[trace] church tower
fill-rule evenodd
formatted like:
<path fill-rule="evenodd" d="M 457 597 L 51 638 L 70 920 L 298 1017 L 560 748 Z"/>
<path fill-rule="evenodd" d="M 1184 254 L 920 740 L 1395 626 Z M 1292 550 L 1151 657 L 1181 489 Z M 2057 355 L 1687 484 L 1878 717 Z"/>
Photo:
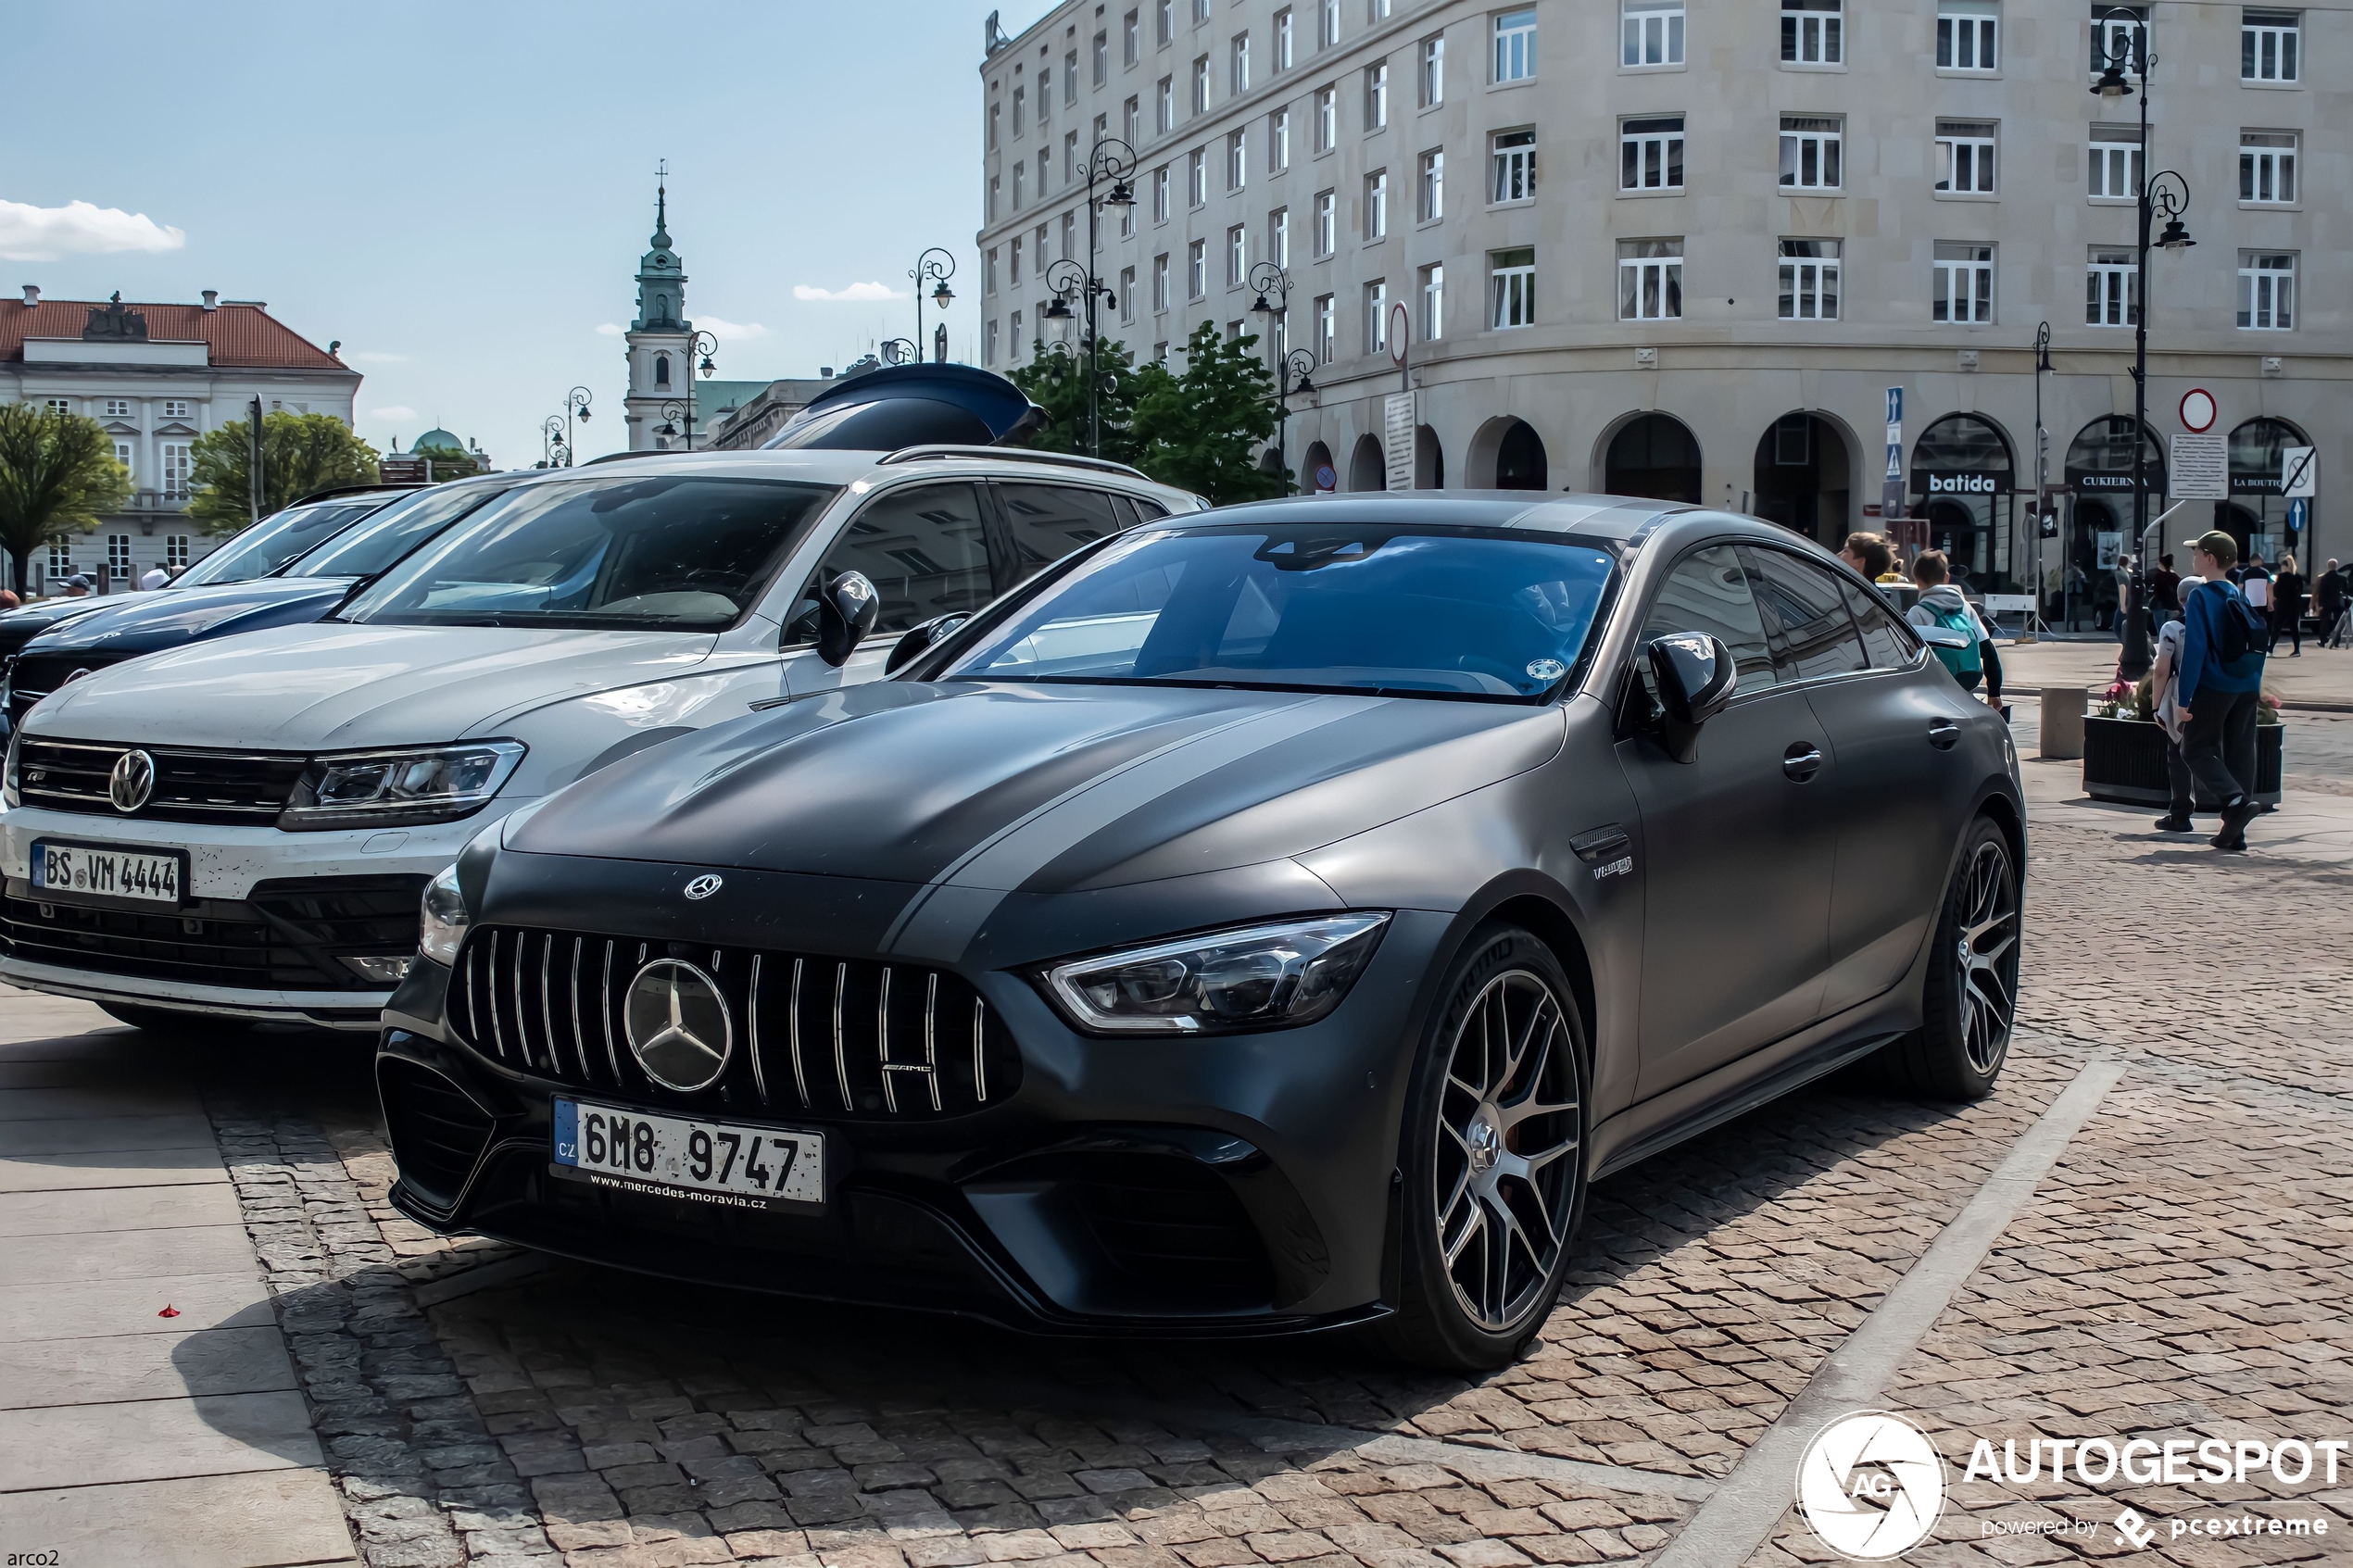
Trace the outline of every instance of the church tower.
<path fill-rule="evenodd" d="M 692 324 L 684 314 L 685 272 L 666 228 L 666 163 L 659 173 L 656 225 L 637 274 L 637 313 L 625 335 L 629 379 L 625 410 L 630 451 L 666 449 L 683 442 L 684 435 L 661 436 L 664 403 L 684 400 L 690 395 Z"/>

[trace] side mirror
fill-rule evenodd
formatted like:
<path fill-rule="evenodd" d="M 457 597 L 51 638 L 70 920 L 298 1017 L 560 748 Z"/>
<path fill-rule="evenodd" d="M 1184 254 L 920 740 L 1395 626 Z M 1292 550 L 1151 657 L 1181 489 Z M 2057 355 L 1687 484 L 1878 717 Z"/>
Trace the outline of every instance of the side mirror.
<path fill-rule="evenodd" d="M 1687 633 L 1660 636 L 1646 646 L 1645 654 L 1663 710 L 1662 741 L 1679 763 L 1694 759 L 1699 729 L 1727 706 L 1736 691 L 1737 664 L 1726 644 L 1712 634 Z"/>
<path fill-rule="evenodd" d="M 873 631 L 880 613 L 879 594 L 866 575 L 854 571 L 841 573 L 819 592 L 818 654 L 828 664 L 837 668 L 845 664 L 859 643 Z"/>
<path fill-rule="evenodd" d="M 894 673 L 946 637 L 970 619 L 969 614 L 959 612 L 933 618 L 909 629 L 894 646 L 886 661 L 885 674 Z"/>

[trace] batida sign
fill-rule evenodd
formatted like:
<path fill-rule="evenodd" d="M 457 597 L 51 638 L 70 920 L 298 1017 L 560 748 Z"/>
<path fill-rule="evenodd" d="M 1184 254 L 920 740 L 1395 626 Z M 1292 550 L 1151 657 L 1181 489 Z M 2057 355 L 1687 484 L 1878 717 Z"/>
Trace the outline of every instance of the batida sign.
<path fill-rule="evenodd" d="M 1995 473 L 1931 473 L 1916 478 L 1916 489 L 1920 488 L 1917 480 L 1925 479 L 1924 493 L 1931 495 L 1990 495 L 2007 493 L 2011 489 L 2008 472 Z"/>

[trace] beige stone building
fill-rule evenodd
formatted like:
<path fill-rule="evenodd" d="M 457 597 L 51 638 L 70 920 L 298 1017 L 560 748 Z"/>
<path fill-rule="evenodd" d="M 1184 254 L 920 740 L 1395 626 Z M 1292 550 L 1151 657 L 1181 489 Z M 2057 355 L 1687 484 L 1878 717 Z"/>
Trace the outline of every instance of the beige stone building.
<path fill-rule="evenodd" d="M 1101 208 L 1094 272 L 1114 294 L 1104 332 L 1142 354 L 1176 351 L 1194 326 L 1259 331 L 1251 270 L 1271 260 L 1288 274 L 1287 309 L 1261 340 L 1315 354 L 1314 395 L 1292 399 L 1287 455 L 1302 485 L 1380 486 L 1384 398 L 1411 375 L 1419 485 L 1610 489 L 1744 508 L 1828 539 L 1877 522 L 1886 490 L 1888 390 L 1903 389 L 1899 486 L 1916 537 L 1952 549 L 1981 587 L 2076 586 L 2052 618 L 2105 619 L 2110 563 L 2130 532 L 2136 187 L 2144 159 L 2187 181 L 2189 250 L 2152 253 L 2147 438 L 2159 491 L 2185 392 L 2208 390 L 2229 450 L 2229 499 L 2191 501 L 2162 531 L 2175 539 L 2218 521 L 2267 552 L 2353 554 L 2353 535 L 2322 513 L 2348 445 L 2347 124 L 2353 16 L 2189 0 L 2123 8 L 2045 0 L 1067 0 L 1014 39 L 992 31 L 984 65 L 983 358 L 1001 368 L 1030 354 L 1051 297 L 1040 265 L 1087 252 L 1087 155 L 1107 137 L 1133 144 L 1135 206 Z M 2129 51 L 2143 18 L 2153 79 L 2120 99 L 2094 94 L 2100 45 Z M 2283 469 L 2309 445 L 2317 486 L 2292 528 Z M 2037 381 L 2057 537 L 2037 537 Z M 2050 372 L 2037 378 L 2035 340 L 2048 322 Z M 1391 333 L 1409 335 L 1410 371 L 1393 363 Z"/>

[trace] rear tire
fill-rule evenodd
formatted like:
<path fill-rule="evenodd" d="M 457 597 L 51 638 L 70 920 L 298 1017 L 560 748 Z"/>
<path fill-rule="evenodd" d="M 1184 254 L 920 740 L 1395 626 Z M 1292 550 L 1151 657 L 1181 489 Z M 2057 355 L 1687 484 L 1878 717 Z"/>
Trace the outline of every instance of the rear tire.
<path fill-rule="evenodd" d="M 101 1002 L 100 1009 L 120 1022 L 167 1041 L 186 1042 L 218 1039 L 245 1031 L 246 1025 L 233 1019 L 136 1005 Z"/>
<path fill-rule="evenodd" d="M 1891 1087 L 1926 1098 L 1973 1101 L 1992 1092 L 2007 1056 L 2014 1026 L 2021 932 L 2019 883 L 2011 843 L 1994 822 L 1979 816 L 1965 834 L 1955 872 L 1934 931 L 1924 987 L 1921 1028 L 1881 1052 L 1881 1070 Z"/>
<path fill-rule="evenodd" d="M 1405 1361 L 1463 1374 L 1491 1370 L 1515 1361 L 1540 1330 L 1558 1293 L 1587 1192 L 1582 1148 L 1588 1042 L 1573 989 L 1552 950 L 1524 928 L 1498 923 L 1477 931 L 1434 992 L 1442 998 L 1417 1053 L 1399 1148 L 1403 1184 L 1398 1310 L 1378 1325 L 1385 1348 Z"/>

